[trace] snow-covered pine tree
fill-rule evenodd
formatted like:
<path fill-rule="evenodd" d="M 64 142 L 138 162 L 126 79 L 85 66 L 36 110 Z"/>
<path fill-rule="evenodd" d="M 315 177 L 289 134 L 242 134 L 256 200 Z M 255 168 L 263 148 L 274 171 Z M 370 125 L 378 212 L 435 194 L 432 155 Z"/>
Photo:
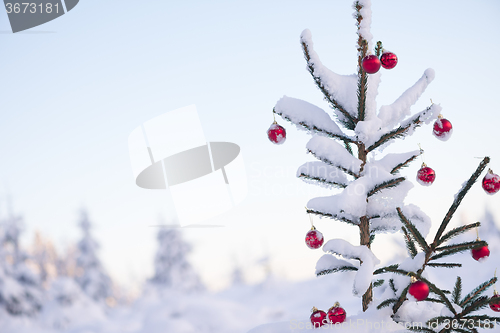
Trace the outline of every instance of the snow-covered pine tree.
<path fill-rule="evenodd" d="M 160 289 L 173 289 L 185 292 L 196 292 L 204 289 L 199 278 L 188 261 L 187 256 L 191 250 L 191 246 L 183 240 L 181 231 L 177 229 L 170 229 L 166 227 L 160 227 L 157 234 L 158 248 L 155 257 L 154 263 L 155 273 L 153 277 L 149 280 L 149 284 Z"/>
<path fill-rule="evenodd" d="M 360 245 L 356 247 L 342 239 L 330 240 L 324 248 L 350 259 L 359 258 L 361 263 L 358 268 L 331 255 L 322 256 L 317 266 L 319 274 L 345 270 L 357 270 L 353 289 L 355 294 L 363 296 L 363 310 L 367 309 L 372 299 L 372 272 L 379 261 L 370 249 L 376 233 L 401 230 L 400 222 L 395 208 L 400 206 L 407 216 L 417 223 L 423 234 L 427 233 L 430 227 L 430 220 L 417 206 L 403 204 L 404 199 L 413 185 L 399 174 L 399 170 L 414 160 L 422 153 L 418 150 L 397 154 L 388 154 L 381 158 L 375 158 L 373 153 L 386 147 L 396 139 L 413 134 L 416 128 L 437 118 L 442 108 L 434 103 L 422 111 L 411 115 L 410 109 L 434 78 L 434 71 L 428 68 L 419 80 L 402 94 L 393 104 L 383 106 L 377 111 L 376 99 L 381 72 L 369 75 L 363 70 L 362 61 L 373 46 L 370 30 L 371 17 L 370 0 L 355 1 L 355 16 L 357 21 L 358 47 L 357 74 L 339 75 L 325 67 L 314 50 L 310 30 L 303 31 L 300 39 L 308 69 L 315 83 L 333 111 L 333 118 L 324 110 L 305 101 L 285 96 L 279 100 L 273 111 L 298 127 L 307 131 L 313 136 L 305 148 L 320 161 L 306 163 L 299 167 L 297 174 L 303 180 L 343 190 L 332 196 L 315 198 L 309 201 L 307 212 L 347 223 L 359 229 Z M 376 52 L 380 53 L 382 46 L 378 43 Z"/>
<path fill-rule="evenodd" d="M 12 315 L 26 315 L 31 316 L 37 313 L 42 307 L 42 294 L 43 294 L 39 277 L 27 265 L 27 260 L 30 257 L 19 247 L 19 238 L 21 231 L 21 218 L 11 215 L 4 220 L 0 221 L 0 306 Z"/>
<path fill-rule="evenodd" d="M 89 297 L 98 302 L 102 302 L 113 295 L 112 288 L 112 283 L 110 278 L 103 267 L 97 255 L 99 245 L 91 234 L 91 228 L 92 226 L 86 211 L 82 209 L 79 224 L 83 234 L 82 238 L 77 245 L 76 268 L 76 274 L 75 279 L 82 289 Z"/>
<path fill-rule="evenodd" d="M 410 110 L 434 78 L 434 71 L 428 68 L 419 80 L 409 88 L 392 104 L 382 106 L 377 110 L 376 99 L 380 78 L 380 72 L 368 75 L 361 63 L 373 48 L 377 58 L 383 50 L 381 41 L 374 47 L 370 31 L 371 17 L 370 0 L 359 0 L 354 2 L 358 39 L 357 73 L 352 75 L 339 75 L 325 67 L 314 50 L 310 30 L 304 30 L 300 38 L 308 69 L 315 83 L 333 111 L 333 117 L 322 109 L 305 101 L 285 96 L 278 101 L 272 111 L 313 136 L 305 148 L 319 161 L 306 163 L 299 167 L 296 175 L 305 181 L 333 188 L 340 188 L 342 192 L 330 196 L 311 199 L 307 204 L 307 212 L 346 223 L 359 229 L 360 245 L 353 245 L 343 239 L 332 239 L 325 243 L 323 250 L 330 253 L 320 257 L 316 267 L 317 275 L 346 271 L 356 271 L 352 293 L 362 297 L 362 307 L 365 312 L 373 299 L 373 275 L 390 272 L 404 276 L 391 278 L 389 283 L 394 294 L 393 298 L 384 301 L 381 307 L 393 304 L 394 318 L 398 320 L 397 312 L 405 301 L 410 283 L 410 276 L 426 282 L 439 299 L 428 299 L 443 304 L 451 315 L 447 318 L 460 319 L 485 306 L 488 300 L 483 297 L 477 302 L 480 293 L 493 284 L 496 278 L 484 283 L 463 300 L 456 296 L 455 308 L 442 291 L 421 275 L 426 267 L 456 267 L 460 264 L 436 262 L 434 260 L 487 244 L 481 240 L 449 245 L 443 245 L 454 237 L 480 224 L 475 223 L 444 233 L 453 215 L 465 195 L 484 170 L 490 159 L 486 157 L 460 191 L 442 222 L 431 245 L 425 241 L 431 225 L 430 219 L 415 205 L 405 205 L 404 200 L 409 190 L 414 186 L 398 173 L 421 154 L 421 150 L 395 154 L 391 153 L 379 158 L 374 154 L 376 150 L 381 151 L 397 139 L 412 135 L 417 127 L 437 119 L 442 108 L 434 103 L 424 110 L 412 115 Z M 376 234 L 383 232 L 394 232 L 402 230 L 410 256 L 404 263 L 374 270 L 380 262 L 370 248 Z M 377 280 L 376 287 L 384 284 L 384 280 Z M 418 253 L 416 244 L 422 248 L 422 252 Z"/>
<path fill-rule="evenodd" d="M 59 260 L 57 253 L 53 244 L 48 240 L 43 238 L 40 232 L 36 230 L 35 237 L 33 247 L 31 253 L 32 259 L 37 266 L 39 275 L 41 280 L 42 284 L 46 284 L 51 277 L 55 277 L 57 274 L 57 264 Z"/>

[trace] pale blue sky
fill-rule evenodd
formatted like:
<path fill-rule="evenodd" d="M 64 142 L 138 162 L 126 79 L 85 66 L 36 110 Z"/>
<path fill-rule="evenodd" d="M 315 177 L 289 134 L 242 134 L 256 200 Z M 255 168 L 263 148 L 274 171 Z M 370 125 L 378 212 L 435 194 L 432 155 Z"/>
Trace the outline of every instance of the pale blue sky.
<path fill-rule="evenodd" d="M 235 142 L 241 146 L 249 177 L 249 196 L 241 207 L 219 218 L 228 227 L 215 230 L 186 230 L 186 237 L 196 244 L 191 258 L 208 284 L 217 289 L 225 285 L 233 261 L 239 261 L 252 281 L 258 280 L 263 272 L 254 262 L 267 251 L 278 274 L 295 279 L 313 277 L 315 261 L 322 253 L 308 250 L 302 242 L 309 223 L 303 209 L 308 199 L 322 191 L 294 178 L 296 167 L 311 158 L 304 154 L 308 136 L 282 121 L 288 132 L 287 142 L 281 146 L 273 146 L 264 134 L 272 121 L 271 109 L 282 95 L 303 99 L 327 109 L 306 70 L 298 37 L 305 27 L 312 31 L 315 47 L 325 65 L 342 74 L 354 73 L 356 64 L 355 29 L 350 1 L 173 1 L 111 2 L 82 0 L 74 10 L 56 20 L 23 33 L 11 34 L 5 12 L 0 13 L 0 42 L 2 46 L 0 88 L 3 93 L 0 115 L 0 193 L 2 201 L 8 191 L 13 195 L 15 209 L 25 217 L 26 231 L 24 241 L 28 243 L 37 229 L 63 247 L 79 238 L 76 222 L 79 208 L 86 205 L 95 224 L 95 234 L 102 245 L 101 255 L 109 271 L 120 282 L 131 286 L 151 274 L 155 246 L 153 225 L 164 212 L 164 193 L 137 188 L 134 183 L 128 155 L 127 139 L 130 132 L 141 123 L 165 112 L 195 103 L 208 140 Z M 396 69 L 383 73 L 378 99 L 379 106 L 391 102 L 418 79 L 427 67 L 435 68 L 436 78 L 412 111 L 419 111 L 428 105 L 429 97 L 443 106 L 443 113 L 455 126 L 450 141 L 442 142 L 431 136 L 431 126 L 423 127 L 411 138 L 390 147 L 387 152 L 414 150 L 419 142 L 426 151 L 426 163 L 437 171 L 437 181 L 428 189 L 416 184 L 407 201 L 417 204 L 438 224 L 460 186 L 475 169 L 479 161 L 476 156 L 492 156 L 491 167 L 500 174 L 499 136 L 496 128 L 498 108 L 498 42 L 500 5 L 498 1 L 394 1 L 373 1 L 372 34 L 401 59 Z M 495 215 L 500 219 L 499 194 L 490 198 L 476 185 L 464 202 L 460 214 L 466 214 L 468 221 L 477 220 L 486 204 L 494 208 Z M 328 238 L 343 236 L 357 242 L 355 231 L 335 222 L 323 220 L 316 225 Z M 413 178 L 419 166 L 416 162 L 403 173 Z"/>

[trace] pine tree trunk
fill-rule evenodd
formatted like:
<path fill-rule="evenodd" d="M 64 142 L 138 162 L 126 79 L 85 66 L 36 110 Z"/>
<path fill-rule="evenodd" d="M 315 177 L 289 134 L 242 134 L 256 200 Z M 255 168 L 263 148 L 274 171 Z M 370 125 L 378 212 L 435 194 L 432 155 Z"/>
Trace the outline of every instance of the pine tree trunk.
<path fill-rule="evenodd" d="M 364 245 L 370 248 L 370 229 L 369 220 L 367 216 L 360 217 L 360 223 L 359 227 L 360 231 L 360 245 Z M 372 286 L 370 283 L 370 286 L 364 294 L 362 298 L 362 303 L 363 311 L 367 310 L 369 305 L 372 301 L 373 296 L 372 291 Z M 359 144 L 358 149 L 358 159 L 362 161 L 360 172 L 362 172 L 365 164 L 366 164 L 367 156 L 364 144 Z"/>
<path fill-rule="evenodd" d="M 369 221 L 367 217 L 368 216 L 364 216 L 360 218 L 360 245 L 366 245 L 369 249 L 370 247 L 370 240 Z M 363 311 L 367 311 L 368 307 L 372 300 L 373 295 L 372 294 L 372 286 L 370 283 L 370 286 L 365 293 L 362 298 L 362 303 Z"/>

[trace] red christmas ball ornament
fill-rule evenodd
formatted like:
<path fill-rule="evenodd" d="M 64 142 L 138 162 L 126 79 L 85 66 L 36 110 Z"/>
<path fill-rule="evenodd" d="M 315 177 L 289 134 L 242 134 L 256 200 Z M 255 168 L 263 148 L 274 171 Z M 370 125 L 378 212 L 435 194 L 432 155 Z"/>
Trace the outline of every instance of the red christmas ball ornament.
<path fill-rule="evenodd" d="M 305 239 L 306 244 L 309 248 L 313 249 L 317 249 L 323 245 L 324 239 L 322 233 L 319 231 L 313 226 L 310 231 L 307 232 Z"/>
<path fill-rule="evenodd" d="M 416 179 L 418 183 L 424 186 L 430 186 L 434 181 L 436 176 L 435 172 L 432 168 L 428 167 L 427 167 L 425 163 L 422 163 L 422 167 L 418 170 L 417 174 Z"/>
<path fill-rule="evenodd" d="M 381 66 L 386 69 L 391 69 L 395 67 L 397 65 L 398 61 L 396 54 L 386 51 L 385 53 L 384 51 L 380 58 Z"/>
<path fill-rule="evenodd" d="M 486 193 L 490 195 L 492 195 L 496 193 L 500 190 L 500 178 L 496 173 L 495 175 L 491 169 L 490 168 L 488 172 L 486 175 L 483 179 L 482 182 L 482 186 Z"/>
<path fill-rule="evenodd" d="M 378 57 L 374 55 L 368 55 L 363 58 L 362 62 L 362 66 L 365 72 L 369 74 L 373 74 L 378 72 L 381 66 L 381 63 Z"/>
<path fill-rule="evenodd" d="M 319 310 L 315 307 L 313 307 L 311 311 L 312 311 L 312 313 L 310 317 L 310 320 L 313 325 L 314 328 L 317 328 L 327 324 L 327 315 L 324 311 L 320 310 Z"/>
<path fill-rule="evenodd" d="M 328 319 L 331 324 L 341 323 L 345 321 L 346 317 L 346 313 L 344 309 L 342 308 L 338 302 L 336 302 L 328 311 Z"/>
<path fill-rule="evenodd" d="M 285 128 L 284 128 L 276 122 L 273 122 L 273 123 L 270 127 L 267 132 L 268 137 L 270 141 L 276 144 L 282 144 L 285 142 L 286 138 L 286 132 Z"/>
<path fill-rule="evenodd" d="M 500 312 L 500 296 L 496 290 L 495 289 L 494 294 L 490 300 L 489 305 L 492 310 L 496 312 Z"/>
<path fill-rule="evenodd" d="M 417 281 L 413 276 L 412 278 L 412 282 L 408 290 L 409 293 L 413 296 L 414 296 L 417 301 L 421 301 L 426 299 L 428 297 L 429 293 L 429 287 L 426 283 L 422 281 Z"/>
<path fill-rule="evenodd" d="M 439 115 L 433 126 L 433 133 L 435 137 L 443 141 L 447 141 L 451 136 L 453 130 L 451 122 L 446 119 L 441 115 Z"/>
<path fill-rule="evenodd" d="M 476 261 L 484 261 L 490 254 L 490 252 L 488 246 L 483 246 L 481 247 L 475 248 L 471 250 L 472 256 Z"/>

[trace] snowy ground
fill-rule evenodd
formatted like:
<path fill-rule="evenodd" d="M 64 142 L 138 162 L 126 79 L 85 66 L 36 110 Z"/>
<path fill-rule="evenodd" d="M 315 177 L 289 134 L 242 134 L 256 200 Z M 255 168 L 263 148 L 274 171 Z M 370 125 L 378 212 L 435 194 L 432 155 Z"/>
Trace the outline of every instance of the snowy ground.
<path fill-rule="evenodd" d="M 390 319 L 388 310 L 378 311 L 373 309 L 367 313 L 360 313 L 360 299 L 351 295 L 354 273 L 339 273 L 296 283 L 271 279 L 260 284 L 251 286 L 244 285 L 234 286 L 221 292 L 186 295 L 171 291 L 166 291 L 162 294 L 150 291 L 130 305 L 104 310 L 88 299 L 79 299 L 70 306 L 62 306 L 54 302 L 47 305 L 39 316 L 32 319 L 11 317 L 3 313 L 0 316 L 1 333 L 53 333 L 63 331 L 73 333 L 135 332 L 162 333 L 278 333 L 300 332 L 308 329 L 310 310 L 313 306 L 326 310 L 338 300 L 346 310 L 348 324 L 341 329 L 333 327 L 328 329 L 355 332 L 368 332 L 373 331 L 388 332 L 403 329 L 395 324 L 387 326 Z M 463 263 L 464 267 L 450 270 L 443 268 L 428 268 L 429 278 L 442 288 L 452 289 L 457 275 L 463 278 L 465 292 L 493 276 L 496 267 L 500 265 L 500 241 L 490 240 L 491 255 L 485 262 L 475 262 L 467 252 L 455 257 L 457 262 Z M 426 304 L 419 307 L 423 312 L 410 314 L 413 320 L 424 321 Z M 376 297 L 381 291 L 375 293 L 375 303 L 382 301 Z M 488 307 L 485 312 L 494 314 Z M 475 237 L 471 233 L 464 237 Z M 487 295 L 491 295 L 493 291 L 489 290 Z M 500 327 L 492 331 L 500 331 Z M 403 248 L 398 253 L 403 254 Z"/>

